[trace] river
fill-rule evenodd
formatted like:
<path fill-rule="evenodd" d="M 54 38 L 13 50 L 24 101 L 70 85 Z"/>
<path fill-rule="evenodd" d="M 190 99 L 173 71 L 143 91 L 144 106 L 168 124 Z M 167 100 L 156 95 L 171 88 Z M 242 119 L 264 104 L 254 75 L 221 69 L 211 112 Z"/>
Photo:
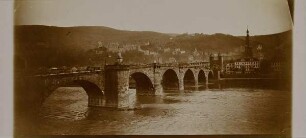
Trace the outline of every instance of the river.
<path fill-rule="evenodd" d="M 150 135 L 161 134 L 197 134 L 201 135 L 214 134 L 291 134 L 291 94 L 289 91 L 269 89 L 254 88 L 234 88 L 212 89 L 199 88 L 198 90 L 172 91 L 164 91 L 164 95 L 160 96 L 138 96 L 137 99 L 142 108 L 137 110 L 127 111 L 122 111 L 91 107 L 87 107 L 87 96 L 85 91 L 80 87 L 61 87 L 56 90 L 44 103 L 40 110 L 39 117 L 37 120 L 36 133 L 40 135 L 81 135 L 140 134 Z"/>

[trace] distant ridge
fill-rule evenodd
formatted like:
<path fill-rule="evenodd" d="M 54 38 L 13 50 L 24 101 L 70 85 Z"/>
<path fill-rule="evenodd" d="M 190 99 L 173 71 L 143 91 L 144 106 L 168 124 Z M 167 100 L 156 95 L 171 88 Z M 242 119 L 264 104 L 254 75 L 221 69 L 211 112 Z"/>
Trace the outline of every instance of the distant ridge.
<path fill-rule="evenodd" d="M 105 43 L 115 42 L 124 43 L 151 42 L 157 44 L 161 42 L 166 43 L 166 47 L 180 48 L 190 53 L 196 49 L 201 52 L 211 53 L 215 53 L 219 52 L 223 53 L 232 52 L 237 52 L 245 43 L 244 36 L 234 36 L 226 34 L 218 33 L 210 35 L 204 34 L 170 34 L 148 31 L 133 31 L 119 30 L 108 27 L 100 26 L 85 26 L 65 27 L 61 27 L 38 25 L 18 25 L 14 27 L 15 33 L 15 51 L 16 59 L 25 60 L 29 66 L 49 66 L 72 65 L 76 65 L 81 63 L 89 63 L 88 56 L 84 55 L 89 50 L 97 48 L 99 41 Z M 290 31 L 270 35 L 252 36 L 250 39 L 253 46 L 253 50 L 256 50 L 257 45 L 261 44 L 264 48 L 264 52 L 267 57 L 273 56 L 273 51 L 279 46 L 284 48 L 288 51 L 290 51 L 292 42 L 291 40 L 292 32 Z M 187 57 L 179 57 L 183 59 Z M 139 58 L 143 58 L 140 55 Z"/>
<path fill-rule="evenodd" d="M 108 42 L 113 41 L 145 41 L 151 39 L 169 39 L 170 35 L 155 32 L 147 31 L 131 31 L 119 30 L 107 27 L 101 26 L 89 26 L 67 27 L 44 26 L 42 25 L 22 25 L 20 26 L 15 26 L 15 38 L 19 41 L 23 41 L 34 40 L 37 42 L 42 41 L 48 43 L 54 43 L 54 39 L 60 40 L 58 44 L 62 45 L 73 46 L 77 48 L 94 48 L 98 41 L 104 41 Z M 27 34 L 26 36 L 22 36 L 23 34 Z"/>

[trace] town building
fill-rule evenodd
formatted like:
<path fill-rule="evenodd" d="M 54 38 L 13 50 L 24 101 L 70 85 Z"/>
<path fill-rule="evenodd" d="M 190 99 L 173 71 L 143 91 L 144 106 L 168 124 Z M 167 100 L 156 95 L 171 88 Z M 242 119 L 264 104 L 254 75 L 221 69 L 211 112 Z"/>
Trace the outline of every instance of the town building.
<path fill-rule="evenodd" d="M 174 57 L 170 57 L 168 61 L 168 63 L 176 63 L 177 62 L 175 58 Z"/>
<path fill-rule="evenodd" d="M 235 72 L 235 62 L 233 62 L 232 60 L 227 63 L 225 63 L 225 73 L 228 74 L 234 74 Z"/>
<path fill-rule="evenodd" d="M 216 57 L 212 54 L 210 54 L 210 59 L 209 57 L 210 64 L 210 68 L 214 70 L 220 70 L 222 73 L 224 71 L 223 66 L 224 68 L 223 62 L 223 58 L 220 52 L 217 57 L 217 59 L 214 58 Z"/>
<path fill-rule="evenodd" d="M 162 52 L 170 52 L 170 48 L 166 48 L 162 50 L 164 51 Z"/>
<path fill-rule="evenodd" d="M 270 62 L 270 67 L 273 72 L 277 73 L 281 74 L 280 73 L 284 72 L 286 64 L 285 60 L 286 62 L 286 60 L 284 56 L 284 51 L 281 51 L 283 50 L 279 47 L 275 49 L 275 53 L 276 53 L 273 57 Z"/>
<path fill-rule="evenodd" d="M 245 74 L 253 73 L 257 73 L 255 72 L 259 71 L 260 65 L 260 63 L 258 59 L 254 58 L 240 58 L 242 59 L 237 59 L 234 63 L 234 67 L 236 72 L 239 73 L 247 73 Z"/>
<path fill-rule="evenodd" d="M 255 73 L 259 71 L 260 67 L 260 60 L 256 58 L 253 57 L 252 45 L 251 47 L 250 42 L 249 30 L 247 29 L 246 33 L 247 33 L 245 41 L 246 41 L 244 49 L 243 57 L 236 60 L 231 60 L 231 61 L 226 63 L 225 68 L 225 73 L 228 74 L 246 74 Z"/>
<path fill-rule="evenodd" d="M 279 61 L 272 61 L 271 64 L 272 71 L 279 73 L 281 73 L 283 64 L 283 62 Z"/>

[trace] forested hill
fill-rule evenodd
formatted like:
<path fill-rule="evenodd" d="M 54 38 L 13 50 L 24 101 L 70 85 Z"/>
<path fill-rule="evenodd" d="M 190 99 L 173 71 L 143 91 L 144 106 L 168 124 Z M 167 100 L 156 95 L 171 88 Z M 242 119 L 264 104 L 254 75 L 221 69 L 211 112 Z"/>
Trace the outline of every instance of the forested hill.
<path fill-rule="evenodd" d="M 14 39 L 15 37 L 15 52 L 17 64 L 21 62 L 29 67 L 37 67 L 44 66 L 42 67 L 59 66 L 72 66 L 81 64 L 88 63 L 88 56 L 86 55 L 86 51 L 97 47 L 99 41 L 107 43 L 110 42 L 130 42 L 132 43 L 142 41 L 146 42 L 150 40 L 169 40 L 170 36 L 165 34 L 155 32 L 145 31 L 130 31 L 118 30 L 106 27 L 98 26 L 100 27 L 94 26 L 64 27 L 46 26 L 38 25 L 21 25 L 19 26 L 15 26 L 14 30 L 15 32 Z"/>
<path fill-rule="evenodd" d="M 201 52 L 220 52 L 224 53 L 229 52 L 235 52 L 245 44 L 244 37 L 238 37 L 229 35 L 221 34 L 205 35 L 207 34 L 168 34 L 146 31 L 132 31 L 118 30 L 106 27 L 96 26 L 63 27 L 46 26 L 36 25 L 24 25 L 22 26 L 15 26 L 15 52 L 17 63 L 26 63 L 28 67 L 70 66 L 87 64 L 91 64 L 87 59 L 96 60 L 102 60 L 100 59 L 92 59 L 91 55 L 87 55 L 88 51 L 98 47 L 98 42 L 109 43 L 113 42 L 128 43 L 150 42 L 154 45 L 151 45 L 153 50 L 157 47 L 161 47 L 160 50 L 168 47 L 173 48 L 180 48 L 190 53 L 196 48 Z M 279 44 L 286 48 L 291 48 L 291 31 L 283 33 L 263 36 L 251 36 L 251 44 L 254 45 L 254 51 L 258 44 L 263 44 L 265 55 L 271 55 L 270 51 L 273 51 Z M 144 55 L 139 54 L 140 60 Z"/>
<path fill-rule="evenodd" d="M 153 40 L 151 39 L 162 40 L 169 39 L 170 36 L 165 34 L 155 32 L 145 31 L 130 31 L 118 30 L 107 27 L 97 26 L 90 26 L 68 27 L 56 27 L 52 26 L 30 25 L 24 25 L 20 26 L 15 26 L 15 37 L 18 45 L 27 46 L 43 45 L 47 47 L 70 47 L 84 49 L 91 49 L 96 47 L 98 41 L 109 42 L 117 42 L 115 41 L 124 42 L 128 41 L 132 42 Z"/>

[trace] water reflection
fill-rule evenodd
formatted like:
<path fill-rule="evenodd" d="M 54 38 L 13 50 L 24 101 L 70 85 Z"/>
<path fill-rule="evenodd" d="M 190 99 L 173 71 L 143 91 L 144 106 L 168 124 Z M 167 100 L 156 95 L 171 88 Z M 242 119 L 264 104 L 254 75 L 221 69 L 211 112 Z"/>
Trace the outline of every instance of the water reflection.
<path fill-rule="evenodd" d="M 142 106 L 141 110 L 125 111 L 120 111 L 112 109 L 89 107 L 87 105 L 87 95 L 82 88 L 74 87 L 67 87 L 56 90 L 47 100 L 44 104 L 40 112 L 40 120 L 38 127 L 44 129 L 38 129 L 38 134 L 249 134 L 253 133 L 260 134 L 266 134 L 270 133 L 281 134 L 290 134 L 290 92 L 285 90 L 274 90 L 270 88 L 242 87 L 239 85 L 236 89 L 235 84 L 227 85 L 214 83 L 207 85 L 201 83 L 199 87 L 185 86 L 185 91 L 171 90 L 164 90 L 162 96 L 156 96 L 138 95 L 137 100 Z"/>
<path fill-rule="evenodd" d="M 87 102 L 88 97 L 85 91 L 82 87 L 60 87 L 52 93 L 52 95 L 46 99 L 46 100 L 43 104 L 38 115 L 42 118 L 67 119 L 70 120 L 78 120 L 82 119 L 86 117 L 87 108 L 88 100 Z"/>

